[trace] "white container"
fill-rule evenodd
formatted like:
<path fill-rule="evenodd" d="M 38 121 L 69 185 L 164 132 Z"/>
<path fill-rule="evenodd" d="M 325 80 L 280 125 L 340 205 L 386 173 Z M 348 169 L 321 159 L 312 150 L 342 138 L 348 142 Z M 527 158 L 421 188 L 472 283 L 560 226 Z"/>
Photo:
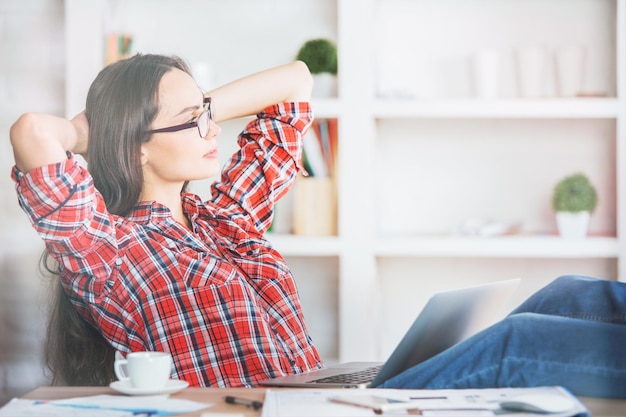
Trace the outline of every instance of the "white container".
<path fill-rule="evenodd" d="M 588 233 L 588 229 L 590 218 L 590 212 L 586 211 L 576 213 L 566 212 L 556 212 L 557 226 L 561 237 L 568 239 L 581 239 L 586 237 Z"/>
<path fill-rule="evenodd" d="M 548 65 L 547 64 L 547 52 L 545 48 L 537 46 L 521 47 L 517 52 L 517 62 L 518 84 L 519 96 L 527 98 L 537 98 L 546 96 L 546 78 Z"/>
<path fill-rule="evenodd" d="M 338 83 L 337 76 L 333 74 L 326 73 L 313 74 L 313 81 L 312 96 L 316 98 L 330 98 L 337 97 L 338 89 Z"/>
<path fill-rule="evenodd" d="M 557 74 L 557 79 L 558 95 L 561 97 L 575 97 L 583 90 L 585 59 L 585 49 L 580 46 L 568 46 L 556 50 L 555 54 L 555 58 Z"/>
<path fill-rule="evenodd" d="M 474 88 L 474 93 L 477 98 L 484 99 L 492 99 L 500 97 L 501 93 L 500 89 L 501 79 L 501 55 L 499 51 L 494 49 L 485 49 L 475 52 L 472 58 L 472 64 Z"/>

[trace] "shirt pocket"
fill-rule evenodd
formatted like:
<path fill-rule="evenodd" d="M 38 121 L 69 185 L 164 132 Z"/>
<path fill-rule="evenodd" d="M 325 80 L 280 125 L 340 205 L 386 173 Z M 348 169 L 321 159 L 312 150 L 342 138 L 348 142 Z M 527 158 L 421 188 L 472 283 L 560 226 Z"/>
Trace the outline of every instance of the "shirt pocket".
<path fill-rule="evenodd" d="M 233 262 L 248 279 L 255 283 L 259 291 L 264 291 L 266 285 L 291 279 L 291 273 L 283 257 L 276 251 L 272 247 L 270 243 L 266 240 L 258 238 L 247 238 L 231 248 L 232 258 Z"/>
<path fill-rule="evenodd" d="M 209 288 L 217 286 L 221 286 L 232 280 L 236 275 L 231 265 L 216 254 L 196 251 L 190 248 L 186 248 L 177 254 L 179 269 L 186 288 Z"/>

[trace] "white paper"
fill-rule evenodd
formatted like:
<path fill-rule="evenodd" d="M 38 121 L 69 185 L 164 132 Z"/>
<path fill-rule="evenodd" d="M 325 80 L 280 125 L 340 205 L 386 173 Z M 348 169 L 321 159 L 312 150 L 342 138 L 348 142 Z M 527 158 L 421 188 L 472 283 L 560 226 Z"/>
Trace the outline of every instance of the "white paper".
<path fill-rule="evenodd" d="M 97 396 L 80 397 L 50 401 L 41 401 L 14 399 L 0 409 L 0 417 L 28 417 L 32 416 L 43 417 L 54 417 L 58 416 L 69 417 L 114 417 L 139 416 L 141 411 L 147 411 L 156 416 L 161 416 L 198 411 L 213 406 L 209 403 L 202 403 L 181 399 L 173 399 L 166 395 L 144 396 L 99 395 Z"/>
<path fill-rule="evenodd" d="M 61 400 L 57 400 L 50 402 L 59 405 L 72 405 L 87 406 L 110 409 L 119 409 L 136 411 L 139 410 L 156 410 L 162 415 L 169 413 L 183 413 L 197 411 L 211 406 L 213 404 L 207 403 L 201 403 L 188 400 L 171 398 L 167 395 L 139 396 L 99 395 L 98 396 L 80 397 Z"/>
<path fill-rule="evenodd" d="M 0 409 L 0 417 L 123 417 L 134 416 L 133 412 L 127 411 L 118 411 L 102 409 L 90 409 L 70 407 L 62 407 L 48 403 L 41 403 L 37 401 L 21 399 L 15 398 Z"/>
<path fill-rule="evenodd" d="M 408 390 L 386 389 L 316 389 L 268 390 L 265 398 L 262 416 L 267 417 L 304 417 L 325 415 L 342 417 L 353 416 L 376 416 L 375 410 L 364 407 L 337 403 L 330 400 L 334 397 L 368 397 L 373 395 L 399 401 L 410 401 L 421 410 L 423 416 L 449 417 L 505 416 L 526 417 L 536 417 L 537 414 L 518 412 L 508 412 L 499 408 L 499 402 L 517 395 L 534 393 L 549 394 L 572 399 L 574 406 L 569 412 L 549 414 L 553 417 L 567 417 L 588 414 L 587 410 L 576 398 L 560 387 L 541 387 L 537 388 L 468 389 L 452 390 Z M 408 410 L 389 410 L 383 415 L 409 415 Z"/>
<path fill-rule="evenodd" d="M 373 411 L 363 408 L 339 404 L 328 401 L 329 396 L 351 391 L 343 390 L 345 391 L 330 389 L 317 390 L 309 389 L 303 390 L 297 389 L 281 391 L 267 390 L 264 402 L 262 416 L 265 417 L 279 417 L 283 416 L 300 417 L 315 417 L 324 416 L 347 417 L 371 416 L 375 415 Z M 365 394 L 367 390 L 356 390 L 352 392 L 356 395 L 360 393 Z"/>

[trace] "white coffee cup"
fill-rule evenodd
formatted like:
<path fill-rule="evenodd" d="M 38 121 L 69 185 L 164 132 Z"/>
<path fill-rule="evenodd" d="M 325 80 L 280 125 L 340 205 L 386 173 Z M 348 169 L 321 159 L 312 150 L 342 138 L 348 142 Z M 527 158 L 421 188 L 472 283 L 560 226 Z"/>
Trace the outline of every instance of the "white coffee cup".
<path fill-rule="evenodd" d="M 132 387 L 140 389 L 159 389 L 164 387 L 170 377 L 172 362 L 171 354 L 164 352 L 156 352 L 142 351 L 140 352 L 132 352 L 127 355 L 125 359 L 116 359 L 114 365 L 114 370 L 117 377 L 120 381 L 129 381 Z"/>

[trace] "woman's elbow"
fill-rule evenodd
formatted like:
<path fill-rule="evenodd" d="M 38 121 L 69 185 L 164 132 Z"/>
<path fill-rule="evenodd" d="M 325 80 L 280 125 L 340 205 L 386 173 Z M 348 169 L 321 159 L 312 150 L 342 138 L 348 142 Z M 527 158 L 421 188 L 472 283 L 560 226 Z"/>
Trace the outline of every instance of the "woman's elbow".
<path fill-rule="evenodd" d="M 22 138 L 29 136 L 29 131 L 32 135 L 35 129 L 37 116 L 35 113 L 24 113 L 17 119 L 15 123 L 11 126 L 9 134 L 11 143 L 14 148 L 19 142 Z"/>
<path fill-rule="evenodd" d="M 26 172 L 32 168 L 63 160 L 65 153 L 59 142 L 56 142 L 50 138 L 55 138 L 60 135 L 54 123 L 55 117 L 40 113 L 25 113 L 19 117 L 11 127 L 9 133 L 10 140 L 13 151 L 16 164 L 21 171 Z"/>
<path fill-rule="evenodd" d="M 313 86 L 313 78 L 310 71 L 308 67 L 304 62 L 300 61 L 295 61 L 293 64 L 296 75 L 296 80 L 294 90 L 294 101 L 309 101 L 311 97 L 311 93 Z"/>

